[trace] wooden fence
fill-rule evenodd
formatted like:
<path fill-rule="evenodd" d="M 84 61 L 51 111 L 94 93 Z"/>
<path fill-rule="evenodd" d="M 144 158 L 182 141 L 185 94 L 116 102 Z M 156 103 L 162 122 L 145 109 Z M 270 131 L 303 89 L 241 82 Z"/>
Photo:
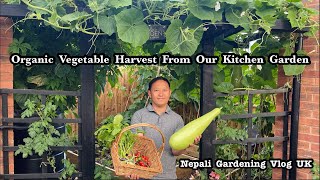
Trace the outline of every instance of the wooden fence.
<path fill-rule="evenodd" d="M 109 83 L 106 86 L 103 93 L 99 97 L 99 102 L 96 110 L 95 117 L 95 122 L 96 128 L 102 120 L 111 115 L 115 115 L 118 113 L 122 112 L 132 103 L 132 99 L 130 98 L 131 90 L 135 87 L 136 83 L 129 84 L 129 80 L 130 78 L 128 74 L 129 73 L 122 69 L 122 77 L 119 77 L 119 84 L 112 88 Z M 183 105 L 181 105 L 172 109 L 176 112 L 185 120 L 185 123 L 187 123 L 199 116 L 199 113 L 191 103 Z M 66 118 L 75 118 L 71 112 L 66 114 Z M 77 108 L 71 111 L 77 112 Z M 76 126 L 72 129 L 76 130 Z"/>
<path fill-rule="evenodd" d="M 117 86 L 112 88 L 111 87 L 109 83 L 105 86 L 104 90 L 99 97 L 98 106 L 95 113 L 95 126 L 97 127 L 101 121 L 102 121 L 107 117 L 111 115 L 116 115 L 116 114 L 124 111 L 132 102 L 130 98 L 130 94 L 133 87 L 134 87 L 135 83 L 131 84 L 127 81 L 129 80 L 128 72 L 124 71 L 122 71 L 122 77 L 119 77 L 119 82 Z M 79 110 L 75 109 L 73 109 L 66 113 L 65 116 L 67 118 L 75 118 L 75 115 L 71 112 L 76 112 Z M 77 126 L 71 125 L 72 126 L 72 130 L 76 133 L 78 129 Z"/>

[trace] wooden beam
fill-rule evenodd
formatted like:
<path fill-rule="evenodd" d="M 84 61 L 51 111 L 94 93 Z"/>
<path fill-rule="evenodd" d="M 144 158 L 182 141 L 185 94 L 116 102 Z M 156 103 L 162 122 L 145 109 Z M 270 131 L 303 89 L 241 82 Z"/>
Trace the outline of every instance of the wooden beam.
<path fill-rule="evenodd" d="M 200 66 L 201 70 L 200 98 L 200 114 L 203 115 L 209 112 L 216 106 L 213 95 L 213 71 L 214 65 L 204 64 Z M 215 149 L 212 143 L 216 136 L 216 132 L 215 131 L 216 127 L 216 123 L 214 120 L 204 132 L 201 139 L 200 146 L 200 160 L 208 159 L 212 159 L 214 162 L 215 156 Z M 204 34 L 202 39 L 203 53 L 208 56 L 213 56 L 214 52 L 214 38 L 213 31 L 214 33 L 214 28 L 212 25 Z"/>
<path fill-rule="evenodd" d="M 81 130 L 81 141 L 83 149 L 80 153 L 81 162 L 80 169 L 82 169 L 83 175 L 83 179 L 94 179 L 95 157 L 95 138 L 94 134 L 95 126 L 95 117 L 94 98 L 95 94 L 94 67 L 93 65 L 81 65 L 81 89 L 80 112 L 80 117 L 82 121 Z M 88 41 L 90 37 L 82 34 L 80 37 L 80 49 L 82 55 L 86 55 L 88 50 L 90 46 Z"/>
<path fill-rule="evenodd" d="M 28 10 L 26 5 L 22 4 L 14 5 L 16 4 L 1 4 L 0 2 L 0 18 L 1 16 L 6 17 L 25 17 L 26 15 L 30 10 Z"/>

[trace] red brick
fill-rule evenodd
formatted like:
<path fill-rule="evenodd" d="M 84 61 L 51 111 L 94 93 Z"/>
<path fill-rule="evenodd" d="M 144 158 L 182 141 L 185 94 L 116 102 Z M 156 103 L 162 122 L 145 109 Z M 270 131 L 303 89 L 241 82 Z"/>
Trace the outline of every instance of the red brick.
<path fill-rule="evenodd" d="M 297 168 L 297 170 L 303 173 L 305 173 L 309 174 L 311 170 L 311 168 Z"/>
<path fill-rule="evenodd" d="M 0 25 L 1 23 L 0 29 L 1 31 L 0 32 L 3 32 L 4 30 L 4 33 L 11 33 L 12 34 L 13 33 L 13 29 L 12 26 L 13 28 L 12 24 L 8 24 L 8 23 L 3 24 L 3 21 L 0 20 Z"/>
<path fill-rule="evenodd" d="M 320 148 L 319 143 L 315 144 L 316 143 L 312 143 L 311 146 L 311 150 L 314 151 L 319 151 Z"/>
<path fill-rule="evenodd" d="M 316 78 L 319 77 L 319 71 L 307 71 L 305 70 L 302 75 L 302 77 L 312 77 Z"/>
<path fill-rule="evenodd" d="M 314 122 L 314 118 L 312 116 L 313 111 L 312 110 L 300 109 L 300 116 L 301 124 L 304 125 L 314 125 L 313 122 Z"/>
<path fill-rule="evenodd" d="M 312 158 L 312 151 L 311 150 L 299 149 L 298 147 L 298 154 L 297 154 L 299 159 L 305 159 Z"/>
<path fill-rule="evenodd" d="M 308 134 L 312 133 L 311 132 L 311 127 L 306 125 L 300 125 L 299 128 L 299 133 Z"/>
<path fill-rule="evenodd" d="M 319 122 L 319 110 L 317 111 L 313 111 L 312 114 L 312 118 L 314 119 L 318 119 L 318 124 Z"/>
<path fill-rule="evenodd" d="M 12 174 L 13 174 L 14 170 L 14 162 L 9 162 L 9 173 Z"/>
<path fill-rule="evenodd" d="M 317 43 L 316 39 L 312 37 L 309 37 L 304 39 L 304 45 L 305 43 L 304 47 L 308 46 L 309 45 L 317 45 Z"/>
<path fill-rule="evenodd" d="M 1 28 L 0 29 L 0 36 L 3 37 L 7 37 L 8 38 L 13 37 L 13 33 L 12 29 L 9 29 L 9 27 L 3 27 Z"/>
<path fill-rule="evenodd" d="M 308 141 L 304 141 L 300 140 L 298 142 L 298 148 L 300 149 L 311 150 L 310 146 L 311 146 L 309 142 Z"/>
<path fill-rule="evenodd" d="M 319 8 L 319 4 L 311 4 L 307 7 L 311 8 L 315 8 L 313 9 Z M 316 17 L 312 18 L 317 21 L 320 21 L 318 20 L 317 19 Z"/>
<path fill-rule="evenodd" d="M 315 135 L 319 135 L 320 134 L 320 130 L 319 127 L 312 127 L 311 130 L 311 134 Z"/>
<path fill-rule="evenodd" d="M 0 46 L 0 53 L 1 55 L 5 54 L 9 54 L 8 50 L 8 46 Z"/>
<path fill-rule="evenodd" d="M 312 159 L 319 160 L 320 158 L 319 154 L 319 150 L 315 151 L 312 151 Z M 319 144 L 319 143 L 318 142 L 318 144 Z"/>
<path fill-rule="evenodd" d="M 1 81 L 8 81 L 13 82 L 13 73 L 11 72 L 6 72 L 8 73 L 4 72 L 2 73 L 0 73 L 0 77 L 1 75 L 0 80 Z"/>
<path fill-rule="evenodd" d="M 319 53 L 311 53 L 307 56 L 309 56 L 311 60 L 311 63 L 318 62 L 319 62 Z"/>
<path fill-rule="evenodd" d="M 312 100 L 311 98 L 310 102 L 301 102 L 300 105 L 300 109 L 313 110 L 318 110 L 319 108 L 319 102 L 312 102 Z M 312 99 L 312 96 L 311 97 Z"/>
<path fill-rule="evenodd" d="M 1 67 L 1 72 L 13 73 L 13 64 L 9 63 L 11 64 L 7 63 L 2 63 L 0 67 Z"/>
<path fill-rule="evenodd" d="M 282 128 L 277 128 L 279 129 L 274 129 L 274 135 L 277 136 L 282 136 L 283 130 Z"/>
<path fill-rule="evenodd" d="M 11 88 L 12 90 L 13 86 L 13 82 L 11 81 L 1 81 L 0 83 L 0 87 L 3 88 Z"/>
<path fill-rule="evenodd" d="M 319 53 L 319 49 L 317 45 L 315 44 L 307 44 L 309 45 L 305 45 L 303 48 L 305 52 L 306 52 L 308 56 L 314 54 L 315 53 Z"/>
<path fill-rule="evenodd" d="M 7 54 L 7 55 L 0 54 L 0 62 L 5 63 L 11 63 L 9 59 L 10 59 L 10 55 Z"/>
<path fill-rule="evenodd" d="M 300 133 L 298 135 L 298 139 L 304 141 L 306 141 L 314 143 L 319 143 L 319 135 L 304 134 Z"/>
<path fill-rule="evenodd" d="M 274 142 L 274 147 L 281 148 L 282 148 L 282 142 Z"/>
<path fill-rule="evenodd" d="M 308 179 L 308 173 L 300 172 L 302 171 L 297 171 L 297 179 L 301 180 L 299 179 L 304 180 Z"/>
<path fill-rule="evenodd" d="M 283 126 L 283 121 L 281 117 L 280 116 L 279 121 L 278 119 L 275 123 L 276 128 L 282 128 Z M 283 111 L 283 110 L 282 109 L 282 111 Z"/>
<path fill-rule="evenodd" d="M 317 78 L 302 78 L 302 83 L 301 84 L 302 86 L 307 85 L 311 86 L 316 84 L 316 81 L 317 83 L 319 79 Z"/>
<path fill-rule="evenodd" d="M 0 37 L 0 46 L 9 46 L 12 42 L 13 41 L 12 38 L 2 37 Z"/>
<path fill-rule="evenodd" d="M 2 72 L 0 74 L 1 77 L 0 78 L 1 81 L 9 81 L 13 82 L 13 72 Z M 2 69 L 0 70 L 2 71 Z"/>
<path fill-rule="evenodd" d="M 0 21 L 1 25 L 10 25 L 11 26 L 13 22 L 11 18 L 9 17 L 0 17 Z"/>
<path fill-rule="evenodd" d="M 302 94 L 301 92 L 300 99 L 301 102 L 308 101 L 310 97 L 308 97 L 308 94 Z M 312 96 L 311 97 L 312 99 Z"/>
<path fill-rule="evenodd" d="M 319 94 L 312 94 L 312 101 L 315 102 L 319 102 Z"/>
<path fill-rule="evenodd" d="M 315 94 L 319 94 L 319 90 L 318 87 L 312 86 L 302 86 L 301 89 L 301 93 L 305 93 L 303 92 L 308 93 Z"/>
<path fill-rule="evenodd" d="M 273 174 L 272 172 L 272 179 L 276 179 L 275 180 L 283 178 L 282 177 L 282 170 L 279 168 L 276 168 L 272 169 Z"/>
<path fill-rule="evenodd" d="M 313 66 L 311 70 L 315 71 L 318 70 L 319 70 L 319 62 L 312 62 L 311 66 Z M 318 78 L 318 82 L 319 84 L 319 80 Z"/>

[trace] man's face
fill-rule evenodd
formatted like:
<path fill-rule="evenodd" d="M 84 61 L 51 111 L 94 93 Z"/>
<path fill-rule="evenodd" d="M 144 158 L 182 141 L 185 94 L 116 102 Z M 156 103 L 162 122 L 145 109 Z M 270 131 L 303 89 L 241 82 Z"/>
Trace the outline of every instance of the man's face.
<path fill-rule="evenodd" d="M 158 80 L 152 84 L 151 90 L 148 90 L 148 94 L 150 97 L 152 101 L 152 104 L 157 106 L 160 107 L 165 106 L 167 105 L 170 98 L 171 92 L 171 91 L 167 82 L 163 80 Z"/>

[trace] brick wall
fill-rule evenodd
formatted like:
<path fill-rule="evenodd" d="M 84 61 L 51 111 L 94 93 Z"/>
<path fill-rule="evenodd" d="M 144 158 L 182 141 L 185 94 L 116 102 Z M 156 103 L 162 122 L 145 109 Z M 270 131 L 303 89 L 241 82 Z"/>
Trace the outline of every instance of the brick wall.
<path fill-rule="evenodd" d="M 319 127 L 319 71 L 319 46 L 314 38 L 309 38 L 304 40 L 304 49 L 308 54 L 311 59 L 311 65 L 306 66 L 304 73 L 302 74 L 301 87 L 300 117 L 299 121 L 298 144 L 298 158 L 312 159 L 319 164 L 319 132 L 320 134 Z M 312 179 L 312 176 L 310 172 L 311 169 L 297 169 L 297 179 Z M 283 72 L 282 67 L 279 67 L 278 79 L 278 83 L 279 87 L 283 86 L 285 82 L 289 82 L 292 80 L 290 77 L 286 77 Z M 277 119 L 273 129 L 276 136 L 282 136 L 282 119 Z M 275 143 L 274 152 L 274 158 L 282 158 L 282 143 Z M 319 10 L 319 0 L 315 0 L 311 2 L 305 1 L 306 6 L 314 8 Z M 277 111 L 283 111 L 283 98 L 280 94 L 277 98 Z M 273 179 L 281 179 L 281 169 L 273 169 Z M 319 22 L 319 18 L 318 16 L 314 18 Z"/>
<path fill-rule="evenodd" d="M 11 28 L 12 22 L 10 18 L 0 17 L 0 88 L 13 88 L 13 66 L 10 62 L 9 60 L 8 47 L 9 45 L 12 41 L 13 37 L 13 33 Z M 14 159 L 13 152 L 9 152 L 9 173 L 13 173 L 14 171 Z M 14 96 L 10 95 L 8 101 L 9 109 L 9 117 L 13 117 L 13 110 L 14 112 L 13 105 L 13 97 Z M 3 155 L 0 147 L 0 149 L 0 174 L 4 173 L 3 172 Z M 9 145 L 13 147 L 13 132 L 11 131 L 10 130 L 8 134 L 9 138 Z M 0 146 L 1 148 L 2 146 L 2 132 L 0 129 Z M 2 106 L 1 103 L 1 97 L 0 100 L 0 119 L 2 114 L 1 111 Z"/>

